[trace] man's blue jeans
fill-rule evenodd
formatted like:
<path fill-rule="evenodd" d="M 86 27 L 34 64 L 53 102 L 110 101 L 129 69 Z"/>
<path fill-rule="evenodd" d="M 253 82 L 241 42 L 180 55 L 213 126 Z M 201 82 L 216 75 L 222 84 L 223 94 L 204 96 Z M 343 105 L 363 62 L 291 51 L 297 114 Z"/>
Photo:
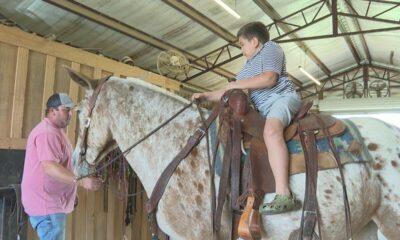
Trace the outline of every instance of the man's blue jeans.
<path fill-rule="evenodd" d="M 44 216 L 29 216 L 30 221 L 32 226 L 36 231 L 40 240 L 64 240 L 65 238 L 65 234 L 66 214 L 64 213 L 55 213 L 57 214 L 52 214 Z"/>

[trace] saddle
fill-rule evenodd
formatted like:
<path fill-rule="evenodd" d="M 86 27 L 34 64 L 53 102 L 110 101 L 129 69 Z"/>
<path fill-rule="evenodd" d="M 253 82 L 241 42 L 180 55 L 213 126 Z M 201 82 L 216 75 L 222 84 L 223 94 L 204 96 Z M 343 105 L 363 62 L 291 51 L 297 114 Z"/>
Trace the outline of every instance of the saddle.
<path fill-rule="evenodd" d="M 258 210 L 266 193 L 275 192 L 275 181 L 269 164 L 267 151 L 263 138 L 265 119 L 249 105 L 247 97 L 241 90 L 231 90 L 222 97 L 226 107 L 220 112 L 218 140 L 224 147 L 224 154 L 217 206 L 214 220 L 218 225 L 220 210 L 219 206 L 223 204 L 229 176 L 231 177 L 230 185 L 233 214 L 238 219 L 240 215 L 239 196 L 243 199 L 247 195 L 247 203 L 239 220 L 233 220 L 238 226 L 238 232 L 232 233 L 246 239 L 261 239 L 260 217 Z M 329 115 L 313 114 L 308 113 L 313 102 L 305 102 L 290 124 L 285 130 L 284 134 L 286 142 L 294 140 L 301 141 L 304 154 L 290 155 L 290 175 L 306 172 L 307 183 L 303 217 L 301 222 L 300 233 L 303 237 L 314 235 L 314 227 L 317 220 L 316 185 L 317 170 L 335 168 L 342 165 L 338 162 L 336 150 L 332 141 L 332 136 L 342 134 L 346 128 L 344 123 Z M 327 158 L 328 153 L 318 153 L 316 147 L 316 141 L 327 137 L 332 146 L 331 150 L 336 156 Z M 248 160 L 241 164 L 240 155 L 240 147 L 247 149 L 249 153 Z"/>

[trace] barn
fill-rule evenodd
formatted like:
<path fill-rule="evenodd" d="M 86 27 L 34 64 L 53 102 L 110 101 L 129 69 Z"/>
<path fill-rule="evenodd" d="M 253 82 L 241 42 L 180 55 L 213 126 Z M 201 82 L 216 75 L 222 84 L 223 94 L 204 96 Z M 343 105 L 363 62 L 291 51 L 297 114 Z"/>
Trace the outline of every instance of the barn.
<path fill-rule="evenodd" d="M 193 94 L 222 89 L 235 80 L 247 60 L 242 53 L 236 33 L 244 24 L 257 21 L 264 24 L 269 34 L 269 39 L 279 44 L 285 53 L 287 77 L 303 101 L 312 101 L 311 111 L 334 115 L 338 117 L 368 115 L 397 125 L 400 120 L 400 0 L 390 0 L 205 0 L 201 1 L 189 0 L 21 0 L 0 0 L 0 212 L 0 240 L 16 239 L 18 234 L 23 239 L 39 239 L 20 207 L 19 195 L 28 137 L 33 128 L 45 117 L 46 103 L 50 96 L 59 92 L 67 93 L 76 104 L 85 97 L 85 89 L 75 82 L 68 73 L 67 68 L 93 79 L 100 79 L 111 75 L 123 79 L 138 79 L 163 89 L 168 93 L 190 100 Z M 123 161 L 110 168 L 104 183 L 98 191 L 90 191 L 78 186 L 79 203 L 71 214 L 66 215 L 65 239 L 71 240 L 154 239 L 169 239 L 168 233 L 172 229 L 160 229 L 147 213 L 145 205 L 149 197 L 137 173 L 128 167 Z M 79 119 L 74 112 L 65 133 L 74 148 L 77 144 L 80 133 Z M 374 224 L 364 222 L 371 230 L 370 239 L 390 239 L 377 232 Z M 397 163 L 400 157 L 398 152 L 395 159 L 391 159 L 391 166 L 400 174 Z M 214 104 L 210 102 L 202 102 L 201 107 L 211 110 Z M 125 176 L 124 181 L 109 178 L 110 175 Z M 107 156 L 111 158 L 124 148 Z M 400 196 L 395 194 L 393 199 L 400 201 Z M 126 167 L 127 171 L 122 173 L 118 171 Z M 397 218 L 397 230 L 400 223 Z"/>

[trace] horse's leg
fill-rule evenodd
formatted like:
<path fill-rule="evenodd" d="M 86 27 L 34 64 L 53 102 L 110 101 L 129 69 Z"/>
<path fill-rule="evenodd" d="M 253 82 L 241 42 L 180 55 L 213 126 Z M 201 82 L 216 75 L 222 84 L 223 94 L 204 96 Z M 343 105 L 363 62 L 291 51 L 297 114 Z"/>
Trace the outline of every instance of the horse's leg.
<path fill-rule="evenodd" d="M 400 152 L 399 148 L 400 140 L 400 130 L 396 128 L 375 120 L 365 120 L 362 122 L 360 121 L 359 125 L 363 127 L 360 129 L 365 140 L 365 144 L 368 148 L 370 155 L 371 153 L 372 160 L 366 165 L 370 172 L 372 182 L 379 185 L 380 193 L 373 197 L 378 197 L 380 202 L 377 208 L 373 213 L 372 218 L 377 225 L 381 233 L 388 239 L 399 239 L 400 233 L 400 189 L 398 185 L 400 181 Z M 380 129 L 377 131 L 372 129 Z"/>

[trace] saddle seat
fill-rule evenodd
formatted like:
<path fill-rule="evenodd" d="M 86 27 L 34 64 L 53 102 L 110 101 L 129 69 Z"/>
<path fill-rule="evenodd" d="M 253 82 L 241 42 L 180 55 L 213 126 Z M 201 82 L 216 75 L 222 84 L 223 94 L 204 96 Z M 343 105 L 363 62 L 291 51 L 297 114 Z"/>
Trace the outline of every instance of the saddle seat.
<path fill-rule="evenodd" d="M 253 144 L 253 148 L 265 148 L 263 136 L 263 131 L 265 123 L 265 118 L 260 115 L 257 111 L 250 107 L 246 96 L 239 91 L 235 91 L 230 94 L 227 110 L 220 119 L 221 123 L 221 136 L 222 144 L 226 146 L 225 141 L 227 138 L 227 131 L 229 131 L 229 125 L 228 121 L 225 121 L 226 115 L 230 115 L 234 118 L 239 119 L 241 126 L 243 146 L 246 150 L 250 150 L 252 141 L 260 141 L 264 144 Z M 299 130 L 299 124 L 301 123 L 303 130 L 308 130 L 315 131 L 316 139 L 326 138 L 324 132 L 320 129 L 327 128 L 332 136 L 341 135 L 346 129 L 346 125 L 341 121 L 329 115 L 317 114 L 310 114 L 308 113 L 312 105 L 312 101 L 308 101 L 303 103 L 301 107 L 289 125 L 284 129 L 284 137 L 286 142 L 293 140 L 300 141 Z M 290 175 L 305 172 L 305 160 L 303 154 L 290 154 L 290 170 Z M 327 157 L 327 153 L 318 153 L 319 169 L 327 169 L 336 167 L 335 160 L 331 157 Z M 258 160 L 267 161 L 266 155 L 264 159 L 256 159 Z M 271 176 L 272 180 L 273 182 L 273 176 Z"/>

